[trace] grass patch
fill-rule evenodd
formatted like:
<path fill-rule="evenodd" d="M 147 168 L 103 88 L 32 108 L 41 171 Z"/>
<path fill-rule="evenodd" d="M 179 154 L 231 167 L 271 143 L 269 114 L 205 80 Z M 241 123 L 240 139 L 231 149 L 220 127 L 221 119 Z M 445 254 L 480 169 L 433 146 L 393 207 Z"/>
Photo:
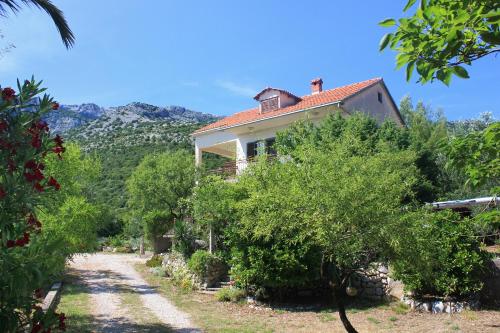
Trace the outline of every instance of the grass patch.
<path fill-rule="evenodd" d="M 367 320 L 375 324 L 380 324 L 381 322 L 375 318 L 371 317 L 367 317 Z"/>
<path fill-rule="evenodd" d="M 393 316 L 391 316 L 390 318 L 389 316 L 389 321 L 394 322 L 398 320 L 398 318 Z"/>
<path fill-rule="evenodd" d="M 391 310 L 397 314 L 399 315 L 403 315 L 409 312 L 410 310 L 410 308 L 405 304 L 401 302 L 399 302 L 397 303 L 391 307 Z"/>
<path fill-rule="evenodd" d="M 457 331 L 461 329 L 460 328 L 459 326 L 455 324 L 456 325 L 451 326 L 451 328 L 453 331 Z"/>
<path fill-rule="evenodd" d="M 467 320 L 471 321 L 475 321 L 478 320 L 478 314 L 474 311 L 468 310 L 464 310 L 462 313 L 463 317 Z"/>
<path fill-rule="evenodd" d="M 337 319 L 333 313 L 327 312 L 322 312 L 318 314 L 318 317 L 321 322 L 328 322 L 335 321 Z"/>
<path fill-rule="evenodd" d="M 65 313 L 66 317 L 66 324 L 67 328 L 66 332 L 71 333 L 89 333 L 93 332 L 93 317 L 91 314 L 91 300 L 87 290 L 82 284 L 80 284 L 76 276 L 70 273 L 68 273 L 64 279 L 61 297 L 57 310 L 59 312 Z"/>

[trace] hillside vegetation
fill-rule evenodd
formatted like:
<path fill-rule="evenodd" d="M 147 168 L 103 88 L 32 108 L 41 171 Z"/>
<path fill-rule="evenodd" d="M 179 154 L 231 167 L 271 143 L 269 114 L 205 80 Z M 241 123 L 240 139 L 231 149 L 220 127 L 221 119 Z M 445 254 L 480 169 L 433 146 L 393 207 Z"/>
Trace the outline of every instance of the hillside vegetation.
<path fill-rule="evenodd" d="M 88 104 L 64 106 L 58 111 L 49 114 L 45 119 L 55 128 L 55 132 L 61 133 L 67 142 L 74 142 L 81 146 L 82 150 L 87 154 L 97 157 L 102 162 L 102 173 L 100 179 L 94 186 L 91 196 L 95 203 L 107 206 L 112 224 L 103 233 L 113 232 L 119 230 L 126 205 L 125 181 L 145 155 L 152 153 L 157 154 L 184 149 L 192 152 L 192 140 L 189 134 L 205 124 L 217 120 L 216 116 L 193 111 L 177 106 L 161 107 L 135 102 L 125 106 L 106 108 L 102 108 L 94 104 Z"/>

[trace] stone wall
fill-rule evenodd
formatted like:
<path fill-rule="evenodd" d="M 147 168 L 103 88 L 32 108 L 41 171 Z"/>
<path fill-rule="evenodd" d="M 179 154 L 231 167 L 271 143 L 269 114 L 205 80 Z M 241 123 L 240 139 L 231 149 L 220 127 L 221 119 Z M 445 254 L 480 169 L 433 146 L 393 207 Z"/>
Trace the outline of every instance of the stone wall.
<path fill-rule="evenodd" d="M 359 297 L 377 300 L 382 300 L 388 298 L 391 292 L 391 284 L 393 281 L 388 275 L 389 271 L 386 265 L 379 263 L 373 263 L 367 268 L 358 273 L 355 273 L 351 279 L 351 285 L 357 289 Z"/>

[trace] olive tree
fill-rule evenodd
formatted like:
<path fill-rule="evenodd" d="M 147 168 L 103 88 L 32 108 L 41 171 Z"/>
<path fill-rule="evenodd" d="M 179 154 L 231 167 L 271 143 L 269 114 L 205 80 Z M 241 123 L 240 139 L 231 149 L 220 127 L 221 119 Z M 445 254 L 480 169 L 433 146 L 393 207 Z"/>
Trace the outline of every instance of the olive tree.
<path fill-rule="evenodd" d="M 184 214 L 181 203 L 181 199 L 188 198 L 191 194 L 194 185 L 195 173 L 194 160 L 192 155 L 184 151 L 175 151 L 156 155 L 152 154 L 145 156 L 141 163 L 137 167 L 127 181 L 127 188 L 129 197 L 128 204 L 133 210 L 135 216 L 141 220 L 146 235 L 153 241 L 172 227 L 174 220 L 178 220 L 183 218 Z"/>
<path fill-rule="evenodd" d="M 397 148 L 400 136 L 389 135 L 393 140 L 388 140 L 388 134 L 398 133 L 398 129 L 386 125 L 380 126 L 366 118 L 359 116 L 345 122 L 338 118 L 329 119 L 329 124 L 315 128 L 303 123 L 278 136 L 277 146 L 282 155 L 286 150 L 288 158 L 272 163 L 258 163 L 247 170 L 238 184 L 247 190 L 246 196 L 237 204 L 238 221 L 233 228 L 231 241 L 233 250 L 232 271 L 236 277 L 251 283 L 279 286 L 301 285 L 321 278 L 328 281 L 333 290 L 342 323 L 348 332 L 356 331 L 347 318 L 345 308 L 346 292 L 351 276 L 374 261 L 388 259 L 392 253 L 392 236 L 401 214 L 403 202 L 412 202 L 414 188 L 420 177 L 415 163 L 416 155 L 412 150 Z"/>

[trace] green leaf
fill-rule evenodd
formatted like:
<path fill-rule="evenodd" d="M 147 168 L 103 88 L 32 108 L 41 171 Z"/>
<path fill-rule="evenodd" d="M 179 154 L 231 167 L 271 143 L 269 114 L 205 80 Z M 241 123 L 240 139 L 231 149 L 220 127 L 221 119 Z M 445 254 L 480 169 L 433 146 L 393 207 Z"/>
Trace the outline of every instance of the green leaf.
<path fill-rule="evenodd" d="M 469 77 L 469 75 L 466 69 L 461 66 L 454 66 L 452 69 L 454 74 L 459 77 L 461 78 L 468 79 Z"/>
<path fill-rule="evenodd" d="M 423 12 L 426 8 L 427 4 L 427 0 L 421 0 L 420 3 L 420 8 Z"/>
<path fill-rule="evenodd" d="M 383 27 L 390 27 L 396 25 L 396 21 L 394 19 L 390 18 L 384 20 L 379 22 L 378 24 Z"/>
<path fill-rule="evenodd" d="M 410 81 L 414 69 L 415 63 L 416 62 L 412 61 L 410 62 L 409 62 L 406 68 L 406 78 L 407 82 Z"/>
<path fill-rule="evenodd" d="M 406 11 L 415 4 L 416 0 L 409 0 L 403 10 L 404 13 Z"/>
<path fill-rule="evenodd" d="M 436 76 L 438 79 L 446 85 L 449 86 L 451 79 L 452 74 L 450 70 L 448 69 L 441 69 L 437 71 Z"/>
<path fill-rule="evenodd" d="M 399 69 L 406 64 L 407 64 L 410 58 L 410 55 L 405 53 L 399 53 L 396 57 L 396 69 Z"/>
<path fill-rule="evenodd" d="M 500 32 L 485 32 L 480 35 L 482 40 L 486 42 L 487 43 L 495 45 L 500 45 Z"/>
<path fill-rule="evenodd" d="M 392 33 L 388 33 L 383 36 L 379 44 L 379 51 L 382 51 L 388 44 L 393 36 L 393 34 Z"/>

